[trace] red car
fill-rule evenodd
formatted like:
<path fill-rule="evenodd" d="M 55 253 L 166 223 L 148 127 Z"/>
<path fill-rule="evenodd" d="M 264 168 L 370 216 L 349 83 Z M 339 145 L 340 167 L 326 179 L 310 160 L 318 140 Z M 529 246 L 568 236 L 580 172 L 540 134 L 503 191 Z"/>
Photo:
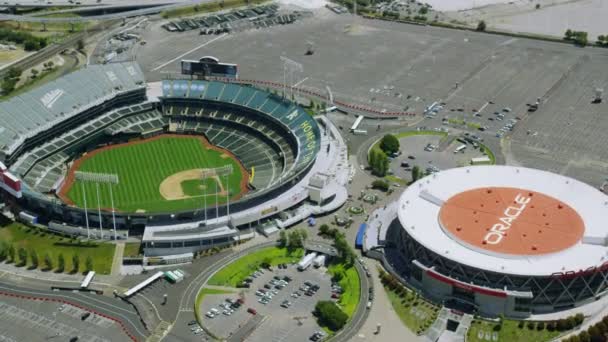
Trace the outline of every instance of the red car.
<path fill-rule="evenodd" d="M 331 298 L 334 299 L 339 299 L 339 295 L 336 293 L 332 293 Z"/>
<path fill-rule="evenodd" d="M 257 311 L 256 310 L 252 308 L 248 308 L 247 312 L 251 314 L 256 315 L 257 313 Z"/>

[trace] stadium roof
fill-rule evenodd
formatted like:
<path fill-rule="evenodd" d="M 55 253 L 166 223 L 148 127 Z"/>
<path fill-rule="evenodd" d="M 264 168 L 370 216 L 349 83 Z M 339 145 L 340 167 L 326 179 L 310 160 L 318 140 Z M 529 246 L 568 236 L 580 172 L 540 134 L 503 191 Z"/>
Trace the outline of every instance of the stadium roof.
<path fill-rule="evenodd" d="M 46 130 L 91 106 L 100 103 L 117 93 L 145 87 L 144 76 L 138 64 L 133 62 L 99 65 L 92 65 L 74 72 L 44 85 L 33 90 L 0 103 L 0 150 L 9 155 L 26 139 Z"/>
<path fill-rule="evenodd" d="M 532 276 L 547 276 L 555 273 L 584 270 L 608 262 L 608 250 L 607 246 L 608 228 L 605 218 L 608 212 L 608 197 L 593 187 L 576 180 L 548 172 L 532 169 L 507 166 L 474 166 L 447 170 L 423 178 L 404 191 L 399 201 L 398 217 L 405 230 L 422 245 L 440 255 L 465 265 L 492 272 Z"/>

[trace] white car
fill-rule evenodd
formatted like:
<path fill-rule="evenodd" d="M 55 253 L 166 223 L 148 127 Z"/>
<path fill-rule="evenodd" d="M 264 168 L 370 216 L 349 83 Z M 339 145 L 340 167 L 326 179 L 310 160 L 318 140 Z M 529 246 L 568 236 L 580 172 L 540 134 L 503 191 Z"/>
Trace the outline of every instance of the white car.
<path fill-rule="evenodd" d="M 213 318 L 216 316 L 211 312 L 207 312 L 205 315 L 209 318 Z"/>

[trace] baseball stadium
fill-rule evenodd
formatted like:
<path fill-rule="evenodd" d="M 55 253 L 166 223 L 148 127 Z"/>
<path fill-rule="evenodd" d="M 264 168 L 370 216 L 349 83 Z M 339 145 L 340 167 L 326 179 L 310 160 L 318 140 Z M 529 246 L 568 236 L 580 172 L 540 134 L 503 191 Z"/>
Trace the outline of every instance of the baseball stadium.
<path fill-rule="evenodd" d="M 326 120 L 316 119 L 298 104 L 272 92 L 230 80 L 220 81 L 173 79 L 148 84 L 136 62 L 89 66 L 0 104 L 0 161 L 2 165 L 4 197 L 19 217 L 45 225 L 51 229 L 95 238 L 114 239 L 126 238 L 130 232 L 142 233 L 147 254 L 180 254 L 230 243 L 250 235 L 255 227 L 285 211 L 275 225 L 292 225 L 313 213 L 321 213 L 340 205 L 346 200 L 345 180 L 336 181 L 334 163 L 341 161 L 340 153 L 344 152 L 338 131 Z M 330 158 L 319 161 L 317 157 L 321 148 Z M 297 206 L 310 199 L 302 209 Z"/>
<path fill-rule="evenodd" d="M 608 206 L 608 198 L 593 187 L 571 178 L 540 170 L 510 166 L 475 166 L 451 169 L 430 175 L 413 184 L 390 206 L 376 212 L 366 233 L 364 250 L 370 255 L 382 259 L 403 282 L 417 289 L 432 300 L 460 310 L 515 317 L 566 310 L 598 299 L 606 293 L 606 279 L 608 273 L 605 213 Z"/>

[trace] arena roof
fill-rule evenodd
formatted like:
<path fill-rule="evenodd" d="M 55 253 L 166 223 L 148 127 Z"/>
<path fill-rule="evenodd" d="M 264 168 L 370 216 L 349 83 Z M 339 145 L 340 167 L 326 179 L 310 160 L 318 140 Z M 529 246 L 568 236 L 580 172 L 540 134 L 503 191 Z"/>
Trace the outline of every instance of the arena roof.
<path fill-rule="evenodd" d="M 422 245 L 441 256 L 475 268 L 501 273 L 534 276 L 543 276 L 562 272 L 583 270 L 600 265 L 608 261 L 607 235 L 608 229 L 605 218 L 608 213 L 608 197 L 593 187 L 576 180 L 548 172 L 526 168 L 506 166 L 475 166 L 446 170 L 423 178 L 404 191 L 399 201 L 398 217 L 405 230 Z"/>
<path fill-rule="evenodd" d="M 0 150 L 8 155 L 26 139 L 35 135 L 79 113 L 86 107 L 117 93 L 145 87 L 144 76 L 138 64 L 132 62 L 101 65 L 92 65 L 74 72 L 35 89 L 0 103 Z"/>

